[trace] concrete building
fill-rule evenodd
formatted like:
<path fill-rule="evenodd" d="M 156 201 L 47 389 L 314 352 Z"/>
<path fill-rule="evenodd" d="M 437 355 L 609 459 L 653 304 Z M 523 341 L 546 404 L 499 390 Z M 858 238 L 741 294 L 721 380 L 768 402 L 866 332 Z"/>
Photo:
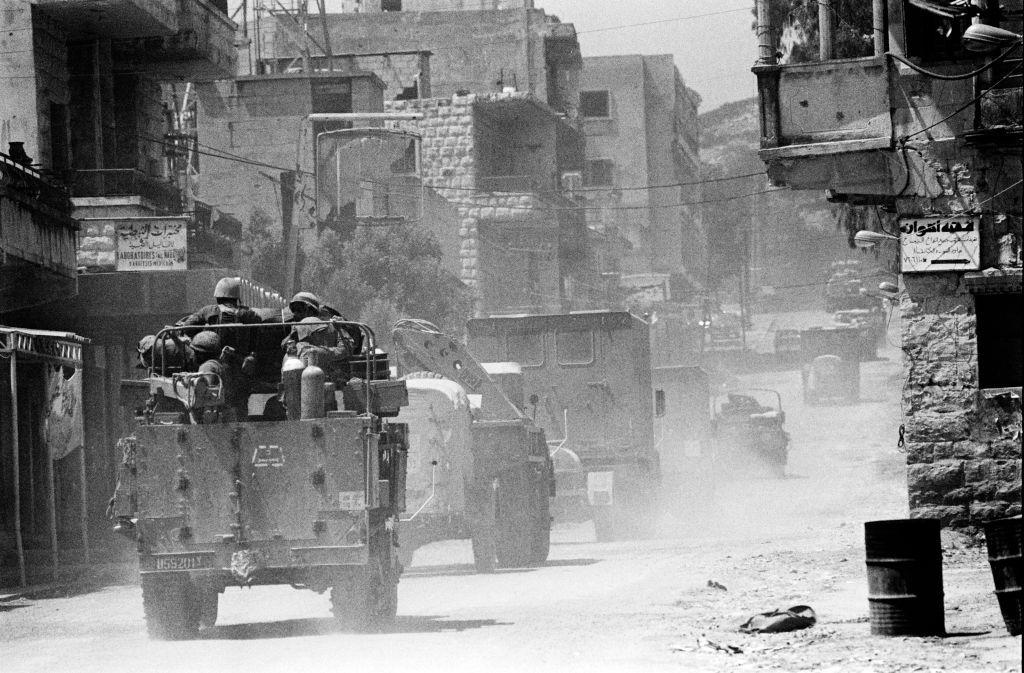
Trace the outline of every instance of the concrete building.
<path fill-rule="evenodd" d="M 754 69 L 758 79 L 761 117 L 761 155 L 775 184 L 796 189 L 829 190 L 831 199 L 888 210 L 898 221 L 898 231 L 876 232 L 875 238 L 893 247 L 901 262 L 902 347 L 907 358 L 903 401 L 911 515 L 937 517 L 947 525 L 968 526 L 1021 512 L 1021 217 L 1022 92 L 1019 54 L 970 74 L 991 58 L 965 50 L 964 30 L 970 25 L 973 6 L 957 3 L 912 3 L 899 0 L 875 0 L 875 23 L 859 33 L 874 36 L 874 54 L 833 60 L 829 26 L 823 26 L 819 61 L 780 65 L 776 58 L 778 27 L 768 25 L 768 0 L 760 1 L 760 61 Z M 1021 34 L 1021 1 L 982 5 L 979 20 Z"/>
<path fill-rule="evenodd" d="M 73 214 L 82 224 L 78 266 L 114 268 L 113 232 L 118 218 L 160 215 L 182 211 L 181 195 L 167 173 L 164 147 L 165 119 L 160 82 L 197 80 L 235 73 L 234 23 L 227 18 L 226 4 L 204 0 L 116 0 L 97 7 L 91 1 L 3 0 L 0 33 L 4 36 L 0 86 L 0 144 L 18 140 L 44 171 L 62 177 L 71 187 L 75 208 Z"/>
<path fill-rule="evenodd" d="M 349 63 L 374 71 L 387 83 L 386 100 L 425 97 L 448 98 L 461 92 L 494 93 L 508 88 L 528 93 L 558 112 L 573 114 L 577 104 L 578 79 L 582 64 L 574 27 L 534 8 L 532 1 L 472 1 L 442 0 L 400 3 L 367 0 L 355 8 L 358 12 L 326 15 L 327 33 L 333 60 L 343 67 Z M 308 36 L 297 30 L 293 21 L 278 12 L 276 17 L 267 14 L 260 17 L 258 30 L 252 22 L 253 44 L 242 58 L 252 59 L 255 73 L 283 72 L 302 67 L 304 58 L 313 70 L 326 68 L 323 31 L 318 20 L 310 17 Z"/>
<path fill-rule="evenodd" d="M 125 549 L 121 540 L 115 539 L 103 514 L 120 456 L 115 454 L 115 441 L 131 426 L 132 404 L 122 401 L 122 381 L 140 376 L 134 364 L 137 339 L 209 302 L 217 277 L 239 274 L 231 267 L 239 232 L 222 218 L 188 212 L 166 153 L 168 128 L 163 85 L 235 75 L 235 24 L 227 18 L 227 2 L 202 0 L 1 1 L 0 10 L 0 136 L 4 144 L 19 143 L 21 159 L 0 161 L 4 176 L 0 212 L 0 287 L 8 288 L 0 297 L 4 355 L 15 353 L 27 369 L 16 376 L 22 399 L 17 449 L 20 459 L 22 504 L 35 519 L 11 523 L 10 489 L 4 487 L 0 556 L 8 560 L 8 544 L 20 531 L 30 565 L 88 559 L 86 541 L 101 558 Z M 79 406 L 77 443 L 58 447 L 44 428 L 53 425 L 52 393 L 58 389 Z M 279 296 L 249 283 L 246 299 L 258 305 L 280 303 Z M 8 449 L 10 397 L 0 400 L 0 443 Z M 55 495 L 58 510 L 47 515 L 43 494 Z M 69 502 L 76 512 L 70 525 L 62 511 Z M 7 456 L 3 457 L 5 486 L 11 474 Z"/>
<path fill-rule="evenodd" d="M 630 249 L 619 263 L 622 274 L 677 273 L 687 277 L 694 290 L 702 284 L 706 259 L 705 233 L 698 205 L 679 205 L 699 200 L 700 186 L 678 186 L 700 180 L 697 110 L 701 97 L 684 84 L 671 55 L 586 57 L 580 83 L 580 116 L 586 139 L 586 163 L 582 181 L 587 204 L 591 207 L 590 222 L 595 229 L 616 233 L 630 242 Z"/>
<path fill-rule="evenodd" d="M 584 138 L 577 128 L 537 98 L 523 92 L 388 102 L 389 111 L 423 113 L 423 119 L 399 125 L 422 135 L 423 180 L 459 209 L 460 279 L 477 293 L 477 315 L 558 312 L 591 306 L 595 282 L 582 209 L 564 195 L 561 176 L 582 170 Z"/>

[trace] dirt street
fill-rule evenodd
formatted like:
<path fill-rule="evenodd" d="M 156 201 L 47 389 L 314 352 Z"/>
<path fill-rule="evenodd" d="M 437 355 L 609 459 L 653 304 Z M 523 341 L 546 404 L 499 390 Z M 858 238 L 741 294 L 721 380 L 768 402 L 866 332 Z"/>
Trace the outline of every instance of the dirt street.
<path fill-rule="evenodd" d="M 803 407 L 798 370 L 743 376 L 740 383 L 781 390 L 792 440 L 787 479 L 725 481 L 705 490 L 712 499 L 700 507 L 673 493 L 657 540 L 596 544 L 590 524 L 558 526 L 550 561 L 541 568 L 473 575 L 468 541 L 436 544 L 420 550 L 400 585 L 399 616 L 393 632 L 355 635 L 335 631 L 327 597 L 285 588 L 229 589 L 222 599 L 218 624 L 193 642 L 153 642 L 146 638 L 137 586 L 113 586 L 67 596 L 27 596 L 0 603 L 0 669 L 7 673 L 47 671 L 484 671 L 1021 671 L 1021 641 L 1006 634 L 994 597 L 984 549 L 959 534 L 943 534 L 947 638 L 883 638 L 870 636 L 863 545 L 863 521 L 907 516 L 903 456 L 896 447 L 900 417 L 901 368 L 894 347 L 879 350 L 886 359 L 864 364 L 860 405 Z M 801 604 L 814 607 L 819 623 L 801 632 L 745 636 L 736 627 L 754 613 Z"/>

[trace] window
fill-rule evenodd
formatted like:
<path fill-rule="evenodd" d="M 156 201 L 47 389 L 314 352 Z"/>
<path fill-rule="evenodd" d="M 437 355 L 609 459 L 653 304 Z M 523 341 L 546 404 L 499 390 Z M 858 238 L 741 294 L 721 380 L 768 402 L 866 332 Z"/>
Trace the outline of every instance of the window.
<path fill-rule="evenodd" d="M 1020 310 L 1019 295 L 1011 294 L 979 294 L 975 296 L 976 304 L 978 363 L 979 388 L 1019 387 L 1022 385 L 1022 365 L 1020 355 L 1022 351 L 1022 314 Z"/>
<path fill-rule="evenodd" d="M 539 366 L 544 364 L 544 341 L 542 333 L 537 332 L 533 333 L 508 333 L 506 339 L 506 350 L 508 359 L 523 366 Z"/>
<path fill-rule="evenodd" d="M 398 12 L 402 11 L 402 0 L 382 0 L 381 5 L 381 10 L 385 12 Z"/>
<path fill-rule="evenodd" d="M 585 182 L 586 186 L 610 186 L 614 185 L 614 162 L 606 159 L 599 159 L 597 160 L 588 160 L 586 163 Z"/>
<path fill-rule="evenodd" d="M 560 330 L 555 333 L 556 345 L 556 358 L 559 365 L 585 365 L 594 363 L 594 342 L 593 333 L 588 330 Z"/>
<path fill-rule="evenodd" d="M 580 113 L 583 117 L 602 118 L 606 118 L 610 116 L 609 111 L 609 93 L 606 89 L 602 91 L 584 91 L 580 93 Z"/>

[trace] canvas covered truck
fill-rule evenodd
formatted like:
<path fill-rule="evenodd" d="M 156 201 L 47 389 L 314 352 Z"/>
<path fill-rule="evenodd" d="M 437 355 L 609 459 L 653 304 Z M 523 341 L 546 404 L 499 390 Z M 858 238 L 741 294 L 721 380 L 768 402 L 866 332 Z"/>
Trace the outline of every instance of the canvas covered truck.
<path fill-rule="evenodd" d="M 395 419 L 406 402 L 405 383 L 390 378 L 386 354 L 376 351 L 373 334 L 364 324 L 333 322 L 329 329 L 356 330 L 363 336 L 362 350 L 313 376 L 301 376 L 298 390 L 287 391 L 295 380 L 281 381 L 280 338 L 290 327 L 282 324 L 208 326 L 212 330 L 244 330 L 251 336 L 256 358 L 278 363 L 258 369 L 258 377 L 249 383 L 246 414 L 226 413 L 227 378 L 191 371 L 160 355 L 174 328 L 163 330 L 154 342 L 147 385 L 151 394 L 133 434 L 120 440 L 122 455 L 118 485 L 110 506 L 117 530 L 137 543 L 145 619 L 152 638 L 187 639 L 216 620 L 219 595 L 231 587 L 282 584 L 329 593 L 334 614 L 344 628 L 361 629 L 387 623 L 396 613 L 400 565 L 397 559 L 399 517 L 404 508 L 407 427 Z M 301 409 L 288 409 L 284 421 L 279 419 L 281 385 L 286 399 L 301 400 Z M 307 366 L 301 374 L 316 374 Z"/>
<path fill-rule="evenodd" d="M 649 324 L 628 312 L 583 311 L 566 314 L 506 316 L 472 319 L 467 324 L 470 350 L 489 361 L 517 361 L 522 369 L 526 412 L 547 434 L 556 473 L 556 518 L 593 519 L 597 538 L 603 541 L 652 531 L 661 478 L 655 434 L 655 393 L 652 383 Z"/>
<path fill-rule="evenodd" d="M 487 573 L 497 567 L 519 567 L 540 564 L 547 559 L 550 543 L 550 499 L 554 494 L 554 473 L 543 431 L 522 412 L 522 374 L 514 362 L 484 366 L 462 345 L 427 322 L 408 320 L 399 322 L 391 334 L 411 402 L 401 415 L 409 429 L 408 507 L 402 522 L 402 550 L 407 559 L 418 546 L 442 539 L 471 538 L 476 570 Z"/>

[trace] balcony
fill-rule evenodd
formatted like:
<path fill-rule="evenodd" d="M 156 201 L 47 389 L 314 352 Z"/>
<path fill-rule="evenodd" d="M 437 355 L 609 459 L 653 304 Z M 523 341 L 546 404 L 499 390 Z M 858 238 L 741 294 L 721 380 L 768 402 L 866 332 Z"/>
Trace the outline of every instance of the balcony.
<path fill-rule="evenodd" d="M 159 33 L 116 40 L 112 43 L 113 54 L 118 61 L 132 64 L 132 69 L 159 77 L 184 78 L 194 81 L 200 81 L 233 77 L 236 73 L 237 51 L 234 45 L 236 26 L 227 16 L 223 2 L 212 2 L 208 0 L 178 0 L 179 11 L 175 30 L 168 34 Z"/>
<path fill-rule="evenodd" d="M 85 37 L 132 38 L 159 35 L 172 35 L 178 31 L 180 0 L 37 0 L 37 4 L 45 14 L 59 23 L 73 37 Z"/>
<path fill-rule="evenodd" d="M 75 252 L 78 225 L 71 217 L 71 202 L 61 186 L 48 180 L 31 168 L 18 163 L 0 153 L 0 263 L 0 313 L 33 306 L 74 295 L 77 289 Z"/>
<path fill-rule="evenodd" d="M 176 213 L 181 211 L 182 204 L 181 193 L 175 185 L 166 180 L 149 176 L 136 169 L 94 169 L 73 171 L 71 194 L 76 200 L 101 198 L 108 199 L 131 197 L 142 197 L 154 210 L 166 213 Z"/>
<path fill-rule="evenodd" d="M 911 0 L 873 0 L 871 13 L 860 15 L 866 23 L 842 40 L 834 39 L 833 15 L 824 3 L 819 3 L 819 44 L 801 44 L 791 48 L 789 58 L 819 58 L 811 62 L 778 64 L 779 46 L 773 39 L 782 29 L 770 25 L 770 0 L 757 0 L 760 61 L 752 68 L 758 82 L 761 132 L 760 155 L 774 184 L 796 189 L 829 190 L 856 203 L 887 203 L 903 193 L 930 193 L 935 189 L 915 173 L 899 148 L 905 144 L 965 140 L 983 142 L 1020 135 L 1020 78 L 999 79 L 1003 89 L 991 92 L 985 77 L 999 78 L 1000 68 L 1013 72 L 1014 64 L 1008 61 L 980 77 L 958 77 L 977 69 L 986 58 L 965 50 L 958 31 L 970 23 L 971 7 L 966 3 L 922 3 Z M 936 12 L 949 14 L 960 29 L 941 35 L 932 30 Z M 854 58 L 833 58 L 837 49 Z M 922 69 L 948 77 L 943 79 L 921 73 Z M 972 105 L 982 92 L 987 94 Z"/>

